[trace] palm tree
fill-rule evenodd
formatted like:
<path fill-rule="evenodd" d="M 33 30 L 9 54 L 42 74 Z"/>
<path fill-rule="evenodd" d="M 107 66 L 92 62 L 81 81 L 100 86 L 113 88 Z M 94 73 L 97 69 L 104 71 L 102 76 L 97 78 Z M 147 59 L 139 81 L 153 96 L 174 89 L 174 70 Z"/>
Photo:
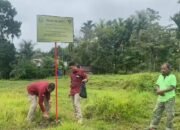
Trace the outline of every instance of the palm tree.
<path fill-rule="evenodd" d="M 34 50 L 34 46 L 32 42 L 33 41 L 26 41 L 24 39 L 20 45 L 20 51 L 19 49 L 20 54 L 20 57 L 28 59 L 31 59 L 34 53 L 33 48 Z"/>
<path fill-rule="evenodd" d="M 177 13 L 172 17 L 171 18 L 175 23 L 177 26 L 176 32 L 177 42 L 179 46 L 179 48 L 177 48 L 177 49 L 179 53 L 180 47 L 180 12 L 178 13 Z M 179 58 L 177 61 L 178 63 L 179 61 L 178 65 L 179 64 L 179 71 L 180 69 L 180 62 L 179 62 L 180 60 Z M 180 0 L 179 0 L 179 4 L 180 2 Z"/>
<path fill-rule="evenodd" d="M 93 36 L 93 28 L 95 27 L 95 23 L 94 25 L 93 22 L 90 20 L 87 21 L 87 22 L 82 25 L 84 26 L 82 26 L 80 31 L 84 34 L 83 35 L 84 40 L 92 40 Z"/>
<path fill-rule="evenodd" d="M 177 13 L 172 17 L 171 18 L 175 23 L 177 26 L 177 39 L 180 39 L 180 12 L 178 13 Z"/>
<path fill-rule="evenodd" d="M 152 9 L 148 8 L 145 10 L 137 11 L 135 16 L 133 16 L 134 18 L 135 27 L 138 39 L 140 36 L 141 29 L 142 30 L 147 29 L 149 25 L 160 19 L 159 13 L 156 11 Z"/>

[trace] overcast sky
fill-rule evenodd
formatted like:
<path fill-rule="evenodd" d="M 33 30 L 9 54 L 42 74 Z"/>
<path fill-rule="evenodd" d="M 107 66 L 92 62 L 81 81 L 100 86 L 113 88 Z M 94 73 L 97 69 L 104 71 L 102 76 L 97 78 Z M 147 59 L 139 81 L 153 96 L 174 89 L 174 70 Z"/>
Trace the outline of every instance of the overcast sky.
<path fill-rule="evenodd" d="M 35 43 L 35 48 L 39 48 L 43 51 L 46 51 L 51 50 L 49 49 L 55 45 L 52 43 L 37 43 L 36 40 L 36 15 L 47 15 L 62 16 L 73 17 L 74 21 L 75 35 L 80 35 L 79 31 L 82 24 L 88 20 L 94 20 L 92 21 L 97 22 L 101 19 L 108 20 L 117 18 L 121 17 L 122 18 L 126 18 L 131 15 L 135 13 L 135 11 L 144 9 L 149 8 L 151 8 L 157 11 L 159 11 L 160 16 L 162 17 L 160 22 L 162 25 L 166 25 L 174 23 L 170 20 L 170 16 L 171 16 L 180 10 L 180 4 L 176 4 L 178 0 L 9 0 L 16 9 L 18 13 L 16 17 L 16 19 L 22 22 L 22 24 L 21 28 L 22 34 L 20 38 L 19 39 L 15 39 L 15 45 L 17 49 L 19 46 L 19 43 L 23 40 L 21 39 L 27 40 L 31 40 Z"/>

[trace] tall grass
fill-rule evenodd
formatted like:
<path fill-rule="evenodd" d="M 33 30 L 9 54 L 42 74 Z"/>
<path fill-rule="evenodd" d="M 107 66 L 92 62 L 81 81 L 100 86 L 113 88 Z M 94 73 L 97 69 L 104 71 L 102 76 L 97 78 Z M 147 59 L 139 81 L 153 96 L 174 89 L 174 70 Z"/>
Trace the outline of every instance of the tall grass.
<path fill-rule="evenodd" d="M 107 92 L 102 94 L 98 96 L 89 104 L 88 103 L 85 109 L 85 116 L 88 118 L 96 118 L 101 119 L 105 121 L 115 122 L 124 120 L 125 121 L 131 121 L 135 122 L 139 120 L 140 119 L 148 118 L 152 112 L 146 111 L 147 109 L 151 108 L 152 104 L 152 99 L 154 99 L 154 95 L 151 94 L 146 92 L 139 93 L 138 91 L 131 91 L 133 92 L 123 91 L 124 90 L 117 92 Z"/>
<path fill-rule="evenodd" d="M 25 121 L 30 104 L 29 104 L 27 96 L 26 87 L 31 81 L 14 81 L 0 80 L 0 130 L 39 130 L 43 129 L 52 130 L 114 130 L 139 130 L 144 128 L 148 126 L 151 118 L 153 109 L 156 103 L 156 95 L 153 93 L 152 88 L 156 79 L 157 79 L 158 75 L 157 73 L 146 73 L 142 74 L 122 75 L 90 75 L 90 79 L 87 85 L 88 99 L 82 100 L 82 106 L 84 117 L 84 125 L 79 125 L 77 124 L 73 114 L 73 110 L 71 100 L 68 96 L 69 92 L 69 77 L 61 78 L 59 81 L 59 94 L 58 98 L 59 114 L 59 118 L 62 124 L 55 125 L 50 123 L 42 126 L 42 114 L 38 106 L 36 114 L 36 118 L 34 122 L 30 124 Z M 50 117 L 55 120 L 55 93 L 52 93 L 52 99 L 53 103 Z M 177 95 L 176 105 L 177 107 L 176 111 L 180 113 L 180 99 Z M 180 128 L 179 120 L 180 121 L 179 115 L 175 119 L 175 127 Z M 159 128 L 163 128 L 165 121 L 164 117 Z M 180 82 L 180 74 L 176 72 L 178 82 Z M 53 78 L 45 79 L 52 82 L 55 80 Z"/>

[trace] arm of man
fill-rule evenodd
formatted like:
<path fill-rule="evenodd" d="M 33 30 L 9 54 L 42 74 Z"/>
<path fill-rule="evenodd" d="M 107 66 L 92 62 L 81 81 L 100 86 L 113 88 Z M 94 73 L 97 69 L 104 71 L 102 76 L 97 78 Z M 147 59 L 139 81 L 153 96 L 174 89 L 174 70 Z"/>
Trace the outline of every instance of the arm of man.
<path fill-rule="evenodd" d="M 164 95 L 165 92 L 162 90 L 160 90 L 159 85 L 156 89 L 156 94 L 161 96 L 165 96 Z"/>
<path fill-rule="evenodd" d="M 157 95 L 164 96 L 164 93 L 161 89 L 160 91 L 160 80 L 161 76 L 159 76 L 156 82 L 155 89 Z"/>
<path fill-rule="evenodd" d="M 164 90 L 157 90 L 157 94 L 162 96 L 166 93 L 171 91 L 175 89 L 175 87 L 174 86 L 170 86 L 170 87 Z"/>
<path fill-rule="evenodd" d="M 172 91 L 176 89 L 176 78 L 177 77 L 173 76 L 171 78 L 170 84 L 171 84 L 167 89 L 159 91 L 159 93 L 163 93 L 164 94 L 168 92 Z"/>
<path fill-rule="evenodd" d="M 176 77 L 174 75 L 171 77 L 170 84 L 170 85 L 167 89 L 163 90 L 165 94 L 166 93 L 176 89 Z"/>
<path fill-rule="evenodd" d="M 171 86 L 166 89 L 162 91 L 165 93 L 166 93 L 176 89 L 176 87 L 175 86 Z"/>
<path fill-rule="evenodd" d="M 46 111 L 43 103 L 44 99 L 44 95 L 45 94 L 41 93 L 39 95 L 39 105 L 41 109 L 41 110 L 43 113 L 43 117 L 45 118 L 49 118 L 48 112 Z"/>
<path fill-rule="evenodd" d="M 83 77 L 82 83 L 83 81 L 84 83 L 88 82 L 88 77 L 86 73 L 84 71 L 82 75 Z"/>

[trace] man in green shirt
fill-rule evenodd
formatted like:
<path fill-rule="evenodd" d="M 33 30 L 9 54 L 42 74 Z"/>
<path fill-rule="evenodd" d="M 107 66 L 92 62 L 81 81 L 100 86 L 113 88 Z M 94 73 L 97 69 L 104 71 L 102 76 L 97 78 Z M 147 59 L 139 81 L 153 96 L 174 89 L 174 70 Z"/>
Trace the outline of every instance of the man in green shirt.
<path fill-rule="evenodd" d="M 159 77 L 156 83 L 156 94 L 158 95 L 158 99 L 157 104 L 154 110 L 154 113 L 153 118 L 151 122 L 149 130 L 156 130 L 161 119 L 163 111 L 166 110 L 167 116 L 166 130 L 173 130 L 173 121 L 174 115 L 175 109 L 174 111 L 175 103 L 175 99 L 176 93 L 175 95 L 176 82 L 176 78 L 174 74 L 171 74 L 171 66 L 167 63 L 166 63 L 161 66 L 161 71 L 162 73 Z"/>

